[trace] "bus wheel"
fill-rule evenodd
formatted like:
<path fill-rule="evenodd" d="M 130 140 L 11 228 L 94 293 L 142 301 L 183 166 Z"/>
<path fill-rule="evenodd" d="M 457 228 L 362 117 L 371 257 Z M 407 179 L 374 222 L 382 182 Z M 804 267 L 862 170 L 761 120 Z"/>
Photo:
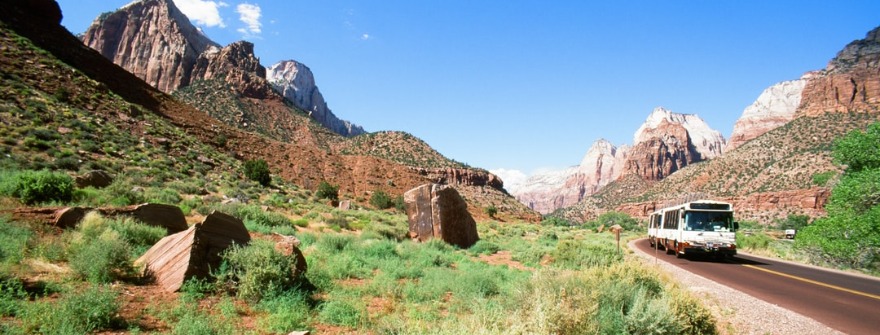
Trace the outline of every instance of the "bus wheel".
<path fill-rule="evenodd" d="M 672 254 L 676 251 L 674 249 L 669 247 L 668 242 L 666 243 L 664 243 L 664 249 L 666 250 L 666 254 Z"/>
<path fill-rule="evenodd" d="M 682 258 L 683 256 L 683 255 L 680 251 L 677 242 L 675 242 L 675 249 L 674 251 L 677 258 Z"/>

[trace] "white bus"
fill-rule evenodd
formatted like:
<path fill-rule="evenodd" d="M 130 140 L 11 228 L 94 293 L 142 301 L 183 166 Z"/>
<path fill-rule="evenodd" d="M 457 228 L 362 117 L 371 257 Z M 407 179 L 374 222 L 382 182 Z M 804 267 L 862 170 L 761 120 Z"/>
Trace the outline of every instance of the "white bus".
<path fill-rule="evenodd" d="M 735 232 L 739 224 L 733 220 L 733 207 L 729 203 L 707 200 L 699 200 L 665 208 L 652 213 L 649 218 L 648 227 L 649 240 L 652 246 L 658 244 L 664 248 L 668 254 L 674 253 L 679 257 L 694 254 L 711 254 L 719 258 L 729 257 L 736 254 L 736 247 Z"/>

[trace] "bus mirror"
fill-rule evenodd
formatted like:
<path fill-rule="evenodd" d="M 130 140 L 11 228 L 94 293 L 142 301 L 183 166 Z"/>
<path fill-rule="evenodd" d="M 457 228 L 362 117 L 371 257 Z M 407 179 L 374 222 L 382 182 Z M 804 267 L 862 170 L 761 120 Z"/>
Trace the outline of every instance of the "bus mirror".
<path fill-rule="evenodd" d="M 739 222 L 734 221 L 733 224 L 733 226 L 735 231 L 738 230 L 739 230 Z"/>

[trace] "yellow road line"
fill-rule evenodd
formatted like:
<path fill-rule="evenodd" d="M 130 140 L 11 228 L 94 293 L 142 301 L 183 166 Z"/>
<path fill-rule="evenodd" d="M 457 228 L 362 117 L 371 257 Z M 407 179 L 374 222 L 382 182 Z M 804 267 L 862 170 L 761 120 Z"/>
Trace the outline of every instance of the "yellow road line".
<path fill-rule="evenodd" d="M 775 271 L 759 267 L 753 265 L 743 264 L 743 266 L 762 271 L 793 279 L 817 285 L 829 288 L 846 292 L 871 298 L 875 299 L 880 300 L 880 296 L 863 292 L 845 288 L 829 284 L 808 279 Z"/>

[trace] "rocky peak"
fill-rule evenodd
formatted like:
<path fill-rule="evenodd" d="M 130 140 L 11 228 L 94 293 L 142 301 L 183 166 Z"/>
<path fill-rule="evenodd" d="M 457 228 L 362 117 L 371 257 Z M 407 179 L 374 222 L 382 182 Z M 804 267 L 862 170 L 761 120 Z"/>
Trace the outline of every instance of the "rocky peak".
<path fill-rule="evenodd" d="M 694 114 L 685 114 L 675 113 L 662 107 L 658 107 L 654 109 L 645 122 L 636 132 L 634 136 L 634 147 L 640 143 L 651 140 L 658 133 L 651 130 L 656 129 L 665 123 L 672 124 L 678 124 L 682 126 L 691 139 L 691 143 L 699 154 L 701 159 L 711 159 L 720 156 L 726 142 L 722 135 L 716 130 L 712 129 L 698 116 Z"/>
<path fill-rule="evenodd" d="M 344 136 L 354 136 L 365 133 L 363 128 L 348 121 L 342 120 L 335 116 L 329 108 L 315 82 L 313 73 L 306 65 L 293 60 L 285 60 L 269 67 L 266 78 L 276 90 L 297 107 L 307 112 L 311 117 L 331 130 Z"/>
<path fill-rule="evenodd" d="M 878 104 L 880 104 L 880 26 L 867 33 L 865 38 L 851 42 L 832 59 L 824 70 L 817 72 L 810 78 L 805 86 L 798 115 L 813 116 L 828 112 L 878 112 Z"/>
<path fill-rule="evenodd" d="M 630 151 L 624 166 L 624 173 L 637 175 L 645 180 L 657 181 L 662 179 L 689 164 L 702 160 L 701 155 L 693 144 L 689 131 L 682 122 L 672 121 L 664 117 L 659 119 L 659 123 L 653 123 L 652 119 L 658 113 L 654 112 L 647 123 L 651 126 L 638 129 L 636 136 L 637 142 Z"/>
<path fill-rule="evenodd" d="M 223 79 L 244 96 L 253 98 L 266 99 L 271 93 L 268 83 L 265 79 L 266 69 L 260 64 L 259 59 L 254 54 L 254 45 L 246 41 L 239 41 L 222 48 L 211 46 L 199 56 L 192 69 L 192 80 L 206 80 L 218 78 Z"/>
<path fill-rule="evenodd" d="M 576 204 L 584 198 L 595 193 L 604 186 L 617 179 L 621 174 L 629 147 L 625 146 L 617 147 L 605 139 L 599 139 L 593 143 L 579 165 L 559 171 L 553 171 L 531 176 L 518 188 L 511 190 L 512 194 L 521 202 L 538 212 L 546 214 L 558 209 Z"/>
<path fill-rule="evenodd" d="M 854 41 L 850 43 L 833 58 L 829 63 L 826 69 L 830 73 L 841 72 L 845 72 L 849 70 L 854 66 L 861 64 L 862 65 L 876 68 L 880 59 L 880 27 L 877 27 L 866 34 L 864 39 Z"/>
<path fill-rule="evenodd" d="M 754 103 L 744 109 L 743 113 L 734 126 L 733 132 L 725 150 L 726 153 L 735 149 L 744 143 L 765 133 L 789 122 L 795 117 L 795 113 L 801 101 L 802 94 L 809 74 L 797 80 L 780 82 L 764 90 Z"/>
<path fill-rule="evenodd" d="M 143 0 L 133 2 L 112 13 L 97 18 L 82 36 L 83 42 L 117 64 L 163 92 L 169 93 L 183 86 L 188 85 L 191 79 L 191 71 L 200 54 L 209 48 L 219 46 L 202 34 L 174 4 L 172 0 Z"/>

